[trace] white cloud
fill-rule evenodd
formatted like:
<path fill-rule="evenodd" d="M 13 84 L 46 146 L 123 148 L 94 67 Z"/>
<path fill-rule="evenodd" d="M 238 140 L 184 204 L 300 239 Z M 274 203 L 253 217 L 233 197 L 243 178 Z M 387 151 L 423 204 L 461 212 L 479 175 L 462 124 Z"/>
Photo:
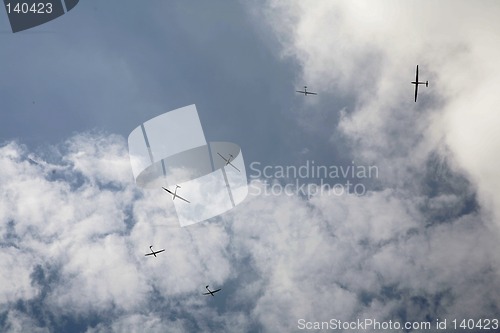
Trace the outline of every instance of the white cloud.
<path fill-rule="evenodd" d="M 6 321 L 6 333 L 30 332 L 37 333 L 47 333 L 51 331 L 47 328 L 39 327 L 31 317 L 21 312 L 17 311 L 10 311 L 7 316 Z"/>
<path fill-rule="evenodd" d="M 196 228 L 180 228 L 170 198 L 161 189 L 143 192 L 133 184 L 125 141 L 118 136 L 86 133 L 77 135 L 60 145 L 49 150 L 51 155 L 45 160 L 39 156 L 36 163 L 27 159 L 31 155 L 24 146 L 12 143 L 0 148 L 0 163 L 3 181 L 0 196 L 2 204 L 1 220 L 2 244 L 0 251 L 2 270 L 0 277 L 1 308 L 11 316 L 15 316 L 16 303 L 41 304 L 54 315 L 54 326 L 63 321 L 60 316 L 95 316 L 101 314 L 117 315 L 156 311 L 148 302 L 159 293 L 166 303 L 160 306 L 175 308 L 176 301 L 169 303 L 172 297 L 185 300 L 179 309 L 186 312 L 190 305 L 200 307 L 200 296 L 207 281 L 220 286 L 231 274 L 227 251 L 229 237 L 220 225 L 203 224 Z M 152 243 L 156 248 L 163 247 L 167 251 L 157 258 L 144 257 Z M 171 321 L 161 321 L 162 327 L 169 326 Z M 120 318 L 113 328 L 120 331 Z M 52 280 L 48 281 L 45 277 L 51 274 Z"/>
<path fill-rule="evenodd" d="M 109 181 L 120 184 L 123 183 L 129 183 L 133 176 L 130 167 L 130 162 L 128 156 L 128 151 L 122 137 L 114 135 L 104 136 L 84 134 L 80 134 L 73 137 L 66 142 L 68 151 L 65 155 L 65 161 L 71 165 L 74 171 L 80 172 L 91 181 Z"/>
<path fill-rule="evenodd" d="M 340 121 L 338 129 L 350 140 L 353 158 L 376 164 L 380 171 L 381 184 L 389 189 L 359 198 L 352 197 L 330 198 L 323 196 L 311 200 L 325 218 L 328 228 L 314 237 L 319 253 L 331 254 L 330 258 L 301 261 L 304 257 L 292 255 L 294 264 L 285 265 L 290 271 L 278 280 L 286 281 L 296 262 L 309 274 L 299 285 L 306 285 L 311 290 L 335 281 L 349 292 L 333 303 L 348 304 L 340 309 L 331 310 L 330 315 L 393 318 L 402 310 L 411 318 L 461 315 L 467 317 L 499 312 L 494 306 L 499 282 L 496 276 L 500 266 L 494 254 L 498 249 L 498 229 L 489 225 L 499 222 L 500 206 L 495 192 L 499 178 L 496 155 L 500 139 L 493 129 L 499 119 L 495 107 L 499 99 L 494 92 L 499 83 L 496 63 L 498 58 L 499 5 L 494 2 L 405 2 L 385 1 L 374 3 L 358 1 L 341 2 L 319 1 L 313 3 L 269 0 L 263 10 L 268 23 L 281 41 L 284 56 L 296 59 L 303 70 L 298 81 L 314 85 L 322 96 L 351 97 L 352 104 L 338 106 Z M 420 89 L 418 104 L 413 103 L 412 81 L 416 64 L 420 64 L 420 77 L 430 81 L 430 87 Z M 293 313 L 307 313 L 307 306 L 293 309 L 290 298 L 278 294 L 272 296 L 274 302 L 283 302 L 283 321 Z M 318 315 L 320 309 L 333 307 L 322 296 L 335 294 L 336 286 L 331 286 L 328 293 L 315 293 L 315 301 L 323 304 L 313 307 L 317 320 L 329 320 Z M 474 211 L 464 199 L 476 190 L 479 203 L 478 212 L 459 217 L 466 211 Z M 307 284 L 323 271 L 330 271 L 332 276 L 312 285 Z M 263 311 L 259 314 L 277 320 L 276 313 Z M 328 242 L 321 241 L 329 231 L 333 235 Z M 321 110 L 317 106 L 313 112 L 332 112 L 331 108 Z M 307 248 L 295 239 L 293 243 L 301 249 Z M 470 185 L 460 178 L 460 174 L 467 175 Z M 289 225 L 283 229 L 293 231 L 296 225 Z M 456 182 L 451 188 L 443 189 L 444 185 Z M 441 184 L 434 189 L 431 180 Z M 280 221 L 286 220 L 286 212 Z"/>
<path fill-rule="evenodd" d="M 23 299 L 31 299 L 37 295 L 37 290 L 31 284 L 29 274 L 27 274 L 32 268 L 30 264 L 34 261 L 33 255 L 24 253 L 13 247 L 9 247 L 0 251 L 0 278 L 2 282 L 0 289 L 0 299 L 2 299 L 4 305 L 15 301 L 20 298 Z"/>
<path fill-rule="evenodd" d="M 165 324 L 160 317 L 135 314 L 133 315 L 121 317 L 110 325 L 100 324 L 96 327 L 87 330 L 86 333 L 128 332 L 132 333 L 147 332 L 155 333 L 156 332 L 160 333 L 165 332 Z M 170 322 L 167 329 L 171 332 L 184 332 L 182 323 L 179 321 L 177 322 Z"/>
<path fill-rule="evenodd" d="M 376 161 L 386 179 L 400 185 L 408 180 L 415 169 L 422 168 L 431 151 L 450 152 L 444 156 L 457 172 L 464 172 L 476 187 L 483 208 L 492 210 L 497 221 L 500 214 L 500 197 L 494 193 L 500 184 L 499 167 L 496 155 L 500 146 L 500 136 L 496 134 L 495 126 L 500 120 L 496 107 L 500 101 L 496 91 L 500 88 L 499 71 L 497 64 L 500 55 L 499 38 L 500 23 L 497 19 L 500 9 L 497 2 L 442 1 L 438 3 L 427 1 L 379 1 L 375 3 L 360 1 L 317 1 L 313 4 L 297 1 L 286 2 L 270 0 L 264 10 L 269 23 L 282 41 L 283 54 L 297 59 L 302 68 L 301 82 L 313 83 L 322 92 L 335 92 L 339 95 L 353 96 L 354 104 L 348 106 L 342 114 L 339 128 L 351 141 L 357 158 Z M 420 78 L 430 81 L 429 88 L 420 88 L 418 104 L 413 103 L 413 87 L 409 82 L 414 78 L 415 64 L 420 64 Z"/>
<path fill-rule="evenodd" d="M 186 228 L 178 227 L 171 199 L 160 190 L 141 191 L 124 177 L 125 169 L 103 174 L 91 168 L 75 168 L 63 154 L 59 162 L 63 165 L 61 174 L 45 171 L 54 165 L 29 163 L 24 157 L 30 154 L 22 146 L 10 144 L 0 149 L 0 164 L 5 182 L 0 190 L 1 200 L 8 207 L 2 214 L 2 271 L 1 278 L 2 308 L 10 318 L 30 317 L 34 327 L 45 327 L 32 314 L 37 311 L 37 304 L 43 304 L 45 322 L 53 329 L 67 318 L 106 316 L 95 326 L 88 326 L 88 332 L 137 330 L 141 322 L 152 331 L 170 327 L 179 331 L 216 330 L 229 332 L 237 330 L 291 331 L 297 328 L 297 319 L 316 320 L 368 318 L 399 319 L 397 309 L 406 308 L 409 317 L 418 319 L 438 315 L 444 318 L 458 314 L 475 316 L 494 313 L 493 300 L 498 297 L 500 262 L 495 256 L 499 249 L 494 234 L 490 234 L 483 218 L 478 212 L 463 216 L 458 220 L 439 224 L 430 224 L 420 206 L 425 200 L 408 191 L 392 189 L 369 193 L 365 196 L 323 194 L 307 200 L 294 196 L 253 196 L 230 212 L 217 219 Z M 99 145 L 89 150 L 87 165 L 101 165 L 100 158 L 117 160 L 114 167 L 128 169 L 124 147 L 116 147 L 116 137 L 80 135 L 69 140 L 73 148 L 66 152 L 71 156 L 81 145 Z M 462 204 L 460 198 L 448 195 L 430 201 L 429 206 L 435 209 Z M 201 297 L 206 284 L 224 289 L 217 299 Z M 167 250 L 157 258 L 143 257 L 150 245 Z M 35 310 L 25 312 L 17 306 L 20 302 Z M 482 280 L 482 288 L 475 285 Z"/>
<path fill-rule="evenodd" d="M 400 313 L 404 310 L 409 320 L 427 320 L 434 317 L 451 318 L 458 315 L 477 318 L 486 313 L 495 314 L 494 300 L 500 295 L 496 291 L 500 282 L 496 275 L 500 267 L 500 261 L 494 257 L 499 248 L 495 234 L 490 234 L 481 217 L 475 214 L 464 216 L 458 220 L 428 227 L 423 213 L 413 199 L 393 190 L 370 193 L 367 197 L 346 196 L 338 197 L 325 195 L 313 198 L 308 204 L 295 197 L 255 197 L 232 216 L 233 242 L 239 244 L 240 257 L 251 256 L 251 266 L 263 280 L 241 291 L 244 297 L 257 299 L 252 314 L 267 330 L 288 331 L 296 329 L 298 319 L 303 318 L 309 321 L 327 321 L 332 318 L 343 320 L 374 318 L 381 320 L 402 320 Z M 475 285 L 481 280 L 482 288 Z"/>

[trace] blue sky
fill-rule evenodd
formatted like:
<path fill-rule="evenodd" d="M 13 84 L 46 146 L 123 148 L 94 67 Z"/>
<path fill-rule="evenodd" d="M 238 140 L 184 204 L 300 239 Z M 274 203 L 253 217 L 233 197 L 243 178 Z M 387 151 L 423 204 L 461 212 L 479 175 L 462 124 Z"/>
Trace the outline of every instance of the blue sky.
<path fill-rule="evenodd" d="M 419 1 L 370 3 L 354 1 L 149 1 L 143 3 L 113 0 L 80 2 L 72 11 L 53 21 L 24 32 L 10 33 L 6 13 L 0 13 L 2 79 L 0 85 L 0 329 L 7 332 L 268 332 L 301 331 L 297 321 L 365 320 L 412 322 L 460 319 L 500 318 L 499 195 L 499 112 L 499 6 L 496 1 Z M 337 195 L 327 191 L 308 197 L 297 195 L 250 195 L 243 204 L 215 219 L 180 229 L 173 206 L 163 192 L 139 189 L 134 183 L 127 151 L 127 137 L 136 126 L 161 113 L 195 103 L 208 141 L 232 141 L 242 148 L 249 177 L 252 161 L 264 166 L 300 166 L 312 161 L 321 166 L 376 165 L 379 171 L 377 179 L 358 179 L 368 190 L 363 196 Z M 414 103 L 412 82 L 416 64 L 429 87 L 419 89 L 419 103 Z M 200 297 L 206 283 L 224 289 L 215 299 Z M 143 256 L 150 244 L 167 250 L 153 261 Z M 320 95 L 304 97 L 294 92 L 305 85 Z M 266 179 L 253 179 L 253 189 L 266 189 Z M 303 183 L 314 183 L 318 179 L 299 179 Z M 329 184 L 346 180 L 326 179 Z"/>

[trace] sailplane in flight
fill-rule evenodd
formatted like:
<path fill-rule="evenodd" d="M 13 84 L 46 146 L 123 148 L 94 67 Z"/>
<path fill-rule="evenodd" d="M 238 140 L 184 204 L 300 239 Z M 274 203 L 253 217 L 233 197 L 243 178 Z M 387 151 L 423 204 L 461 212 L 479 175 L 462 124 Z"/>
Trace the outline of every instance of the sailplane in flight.
<path fill-rule="evenodd" d="M 209 289 L 209 285 L 207 285 L 206 288 L 208 291 L 207 293 L 203 293 L 203 295 L 210 295 L 214 297 L 214 295 L 215 293 L 220 291 L 222 289 L 217 289 L 212 291 Z"/>
<path fill-rule="evenodd" d="M 415 85 L 415 102 L 417 101 L 418 87 L 419 84 L 425 84 L 426 87 L 428 87 L 428 81 L 424 82 L 419 82 L 418 79 L 418 66 L 417 64 L 416 71 L 416 76 L 415 81 L 410 82 Z"/>
<path fill-rule="evenodd" d="M 231 159 L 232 160 L 234 159 L 232 154 L 229 154 L 229 158 L 227 159 L 223 157 L 220 153 L 216 153 L 226 162 L 225 166 L 230 165 L 239 172 L 241 171 L 235 166 L 231 163 Z"/>
<path fill-rule="evenodd" d="M 317 93 L 313 92 L 307 91 L 307 86 L 304 86 L 304 90 L 302 91 L 296 91 L 296 92 L 304 94 L 306 97 L 308 94 L 313 95 L 317 95 Z"/>
<path fill-rule="evenodd" d="M 175 200 L 175 198 L 178 198 L 188 203 L 190 203 L 189 201 L 179 195 L 176 194 L 178 188 L 180 188 L 180 186 L 178 185 L 176 185 L 176 188 L 174 192 L 171 191 L 164 187 L 162 187 L 166 192 L 170 193 L 173 197 L 172 201 L 173 200 Z"/>
<path fill-rule="evenodd" d="M 158 257 L 155 255 L 164 251 L 166 250 L 164 249 L 162 249 L 158 251 L 153 251 L 152 246 L 152 244 L 150 247 L 151 253 L 148 253 L 144 255 L 147 256 L 154 255 L 154 257 Z"/>

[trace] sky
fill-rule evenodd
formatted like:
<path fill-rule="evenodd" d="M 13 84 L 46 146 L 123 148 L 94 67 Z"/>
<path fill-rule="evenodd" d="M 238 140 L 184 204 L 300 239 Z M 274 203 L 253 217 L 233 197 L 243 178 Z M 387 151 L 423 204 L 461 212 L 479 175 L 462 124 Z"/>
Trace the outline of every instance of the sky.
<path fill-rule="evenodd" d="M 499 123 L 500 55 L 500 4 L 496 1 L 297 1 L 262 0 L 240 1 L 82 1 L 69 13 L 38 27 L 12 34 L 5 11 L 0 11 L 0 69 L 0 332 L 276 332 L 333 331 L 332 323 L 372 319 L 382 323 L 432 323 L 431 330 L 392 329 L 396 332 L 437 331 L 436 323 L 446 321 L 444 332 L 454 332 L 452 320 L 500 320 L 500 207 Z M 126 142 L 131 130 L 159 114 L 195 103 L 207 141 L 229 141 L 241 146 L 251 191 L 245 201 L 231 211 L 201 223 L 181 228 L 172 201 L 159 190 L 144 190 L 134 183 Z M 297 176 L 276 172 L 280 169 L 294 170 L 314 164 L 331 170 L 349 167 L 357 173 Z M 413 102 L 415 67 L 419 64 L 419 80 L 429 80 L 429 87 L 419 87 L 418 103 Z M 339 193 L 333 185 L 348 181 L 359 186 Z M 202 296 L 206 285 L 223 290 L 214 298 Z M 156 258 L 144 257 L 151 246 L 166 249 Z M 295 92 L 306 86 L 319 95 L 306 97 Z M 368 176 L 358 172 L 371 166 L 378 172 Z M 377 331 L 373 327 L 337 331 Z M 330 327 L 317 328 L 323 321 Z"/>

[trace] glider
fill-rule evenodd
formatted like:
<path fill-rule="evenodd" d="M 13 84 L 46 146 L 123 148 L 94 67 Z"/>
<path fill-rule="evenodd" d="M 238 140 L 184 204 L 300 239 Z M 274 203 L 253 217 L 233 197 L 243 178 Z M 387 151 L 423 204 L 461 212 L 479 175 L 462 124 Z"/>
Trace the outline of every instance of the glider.
<path fill-rule="evenodd" d="M 164 249 L 157 251 L 153 251 L 152 246 L 152 244 L 150 247 L 151 253 L 148 253 L 144 255 L 147 256 L 154 255 L 156 258 L 156 254 L 160 253 L 166 250 Z"/>
<path fill-rule="evenodd" d="M 210 295 L 214 297 L 214 294 L 222 289 L 213 290 L 212 292 L 209 288 L 209 285 L 207 285 L 206 288 L 208 291 L 207 293 L 203 293 L 203 295 Z"/>
<path fill-rule="evenodd" d="M 414 81 L 410 83 L 415 84 L 415 102 L 417 101 L 418 87 L 419 84 L 425 84 L 426 87 L 428 87 L 428 81 L 424 82 L 419 82 L 418 79 L 418 66 L 417 64 L 416 71 L 416 76 L 415 81 Z"/>
<path fill-rule="evenodd" d="M 189 201 L 179 195 L 176 194 L 177 188 L 181 188 L 180 187 L 179 185 L 176 185 L 176 188 L 174 192 L 171 191 L 164 187 L 162 187 L 164 190 L 171 194 L 172 194 L 173 198 L 173 201 L 176 197 L 188 203 L 190 203 Z"/>
<path fill-rule="evenodd" d="M 313 95 L 317 95 L 317 93 L 313 92 L 311 92 L 307 91 L 307 86 L 304 86 L 304 91 L 296 91 L 296 92 L 304 94 L 306 97 L 308 94 Z"/>
<path fill-rule="evenodd" d="M 227 159 L 223 157 L 220 153 L 216 153 L 226 162 L 225 166 L 230 165 L 234 168 L 239 172 L 241 171 L 231 163 L 231 159 L 233 159 L 233 155 L 231 154 L 229 154 L 229 158 Z"/>

